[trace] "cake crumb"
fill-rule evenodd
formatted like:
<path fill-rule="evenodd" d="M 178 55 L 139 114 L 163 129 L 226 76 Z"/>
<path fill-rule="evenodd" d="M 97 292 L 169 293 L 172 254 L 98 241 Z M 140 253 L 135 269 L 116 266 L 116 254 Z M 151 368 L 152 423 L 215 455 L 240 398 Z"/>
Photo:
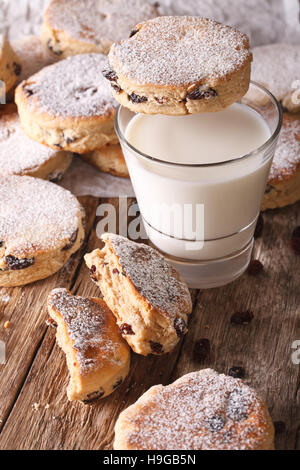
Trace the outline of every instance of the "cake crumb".
<path fill-rule="evenodd" d="M 32 406 L 32 407 L 34 411 L 38 411 L 39 407 L 40 409 L 40 404 L 35 402 Z"/>
<path fill-rule="evenodd" d="M 10 327 L 10 322 L 8 321 L 7 320 L 4 324 L 4 328 L 7 329 Z"/>

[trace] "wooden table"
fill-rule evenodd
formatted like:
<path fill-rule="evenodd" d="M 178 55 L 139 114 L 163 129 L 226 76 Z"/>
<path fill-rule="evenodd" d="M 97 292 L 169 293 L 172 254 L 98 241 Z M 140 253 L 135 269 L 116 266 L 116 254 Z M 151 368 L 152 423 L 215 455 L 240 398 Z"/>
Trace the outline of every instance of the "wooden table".
<path fill-rule="evenodd" d="M 114 424 L 121 410 L 131 404 L 152 385 L 160 383 L 168 384 L 184 374 L 202 368 L 211 367 L 226 374 L 231 366 L 242 366 L 246 373 L 245 380 L 259 390 L 265 398 L 274 421 L 281 422 L 276 440 L 277 449 L 300 449 L 300 417 L 299 366 L 292 362 L 292 343 L 300 338 L 300 256 L 296 256 L 290 248 L 290 239 L 293 229 L 300 224 L 300 203 L 290 207 L 265 213 L 263 236 L 255 241 L 255 254 L 264 264 L 264 273 L 256 277 L 246 274 L 239 280 L 222 288 L 193 292 L 194 310 L 190 321 L 189 332 L 174 352 L 164 356 L 146 358 L 133 354 L 130 374 L 124 384 L 112 395 L 92 406 L 85 406 L 79 403 L 69 403 L 66 396 L 66 387 L 69 379 L 64 355 L 55 342 L 55 330 L 45 323 L 48 317 L 46 305 L 47 295 L 52 288 L 59 286 L 68 287 L 75 294 L 86 296 L 98 296 L 98 288 L 90 281 L 88 271 L 83 260 L 83 254 L 92 250 L 100 244 L 96 234 L 96 209 L 101 201 L 91 197 L 79 198 L 87 211 L 87 234 L 84 246 L 60 272 L 48 279 L 25 287 L 10 289 L 0 289 L 0 338 L 7 345 L 7 363 L 0 366 L 0 449 L 111 449 L 114 435 Z M 193 356 L 194 343 L 203 338 L 210 339 L 211 349 L 209 357 L 199 363 Z M 248 325 L 236 325 L 229 322 L 233 312 L 251 310 L 254 314 L 254 320 Z M 11 322 L 8 329 L 3 328 L 6 321 Z M 118 199 L 108 201 L 117 205 Z"/>

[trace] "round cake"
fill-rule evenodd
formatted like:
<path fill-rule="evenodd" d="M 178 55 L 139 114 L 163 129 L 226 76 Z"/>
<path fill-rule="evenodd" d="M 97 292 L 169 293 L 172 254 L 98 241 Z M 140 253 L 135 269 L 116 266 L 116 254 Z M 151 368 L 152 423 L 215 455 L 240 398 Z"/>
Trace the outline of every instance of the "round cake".
<path fill-rule="evenodd" d="M 102 70 L 107 67 L 107 57 L 101 54 L 94 53 L 74 56 L 47 67 L 20 84 L 16 90 L 16 101 L 23 129 L 30 138 L 55 149 L 66 150 L 81 154 L 95 150 L 100 148 L 108 143 L 119 143 L 114 130 L 114 117 L 117 103 L 112 96 L 110 87 L 102 74 Z"/>

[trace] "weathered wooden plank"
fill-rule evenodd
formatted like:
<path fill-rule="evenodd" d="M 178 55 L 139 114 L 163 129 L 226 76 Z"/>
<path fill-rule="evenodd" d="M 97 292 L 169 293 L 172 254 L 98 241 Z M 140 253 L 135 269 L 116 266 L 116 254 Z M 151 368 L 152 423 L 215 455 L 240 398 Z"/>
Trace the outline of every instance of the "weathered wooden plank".
<path fill-rule="evenodd" d="M 57 285 L 66 286 L 70 285 L 78 264 L 82 257 L 82 249 L 77 252 L 62 270 L 48 279 L 40 281 L 24 287 L 7 289 L 0 289 L 0 339 L 6 343 L 6 365 L 0 365 L 1 394 L 0 399 L 0 429 L 4 424 L 8 414 L 17 396 L 33 360 L 42 342 L 47 329 L 45 322 L 45 300 L 50 290 Z M 94 221 L 96 208 L 99 200 L 89 197 L 79 198 L 86 210 L 86 228 L 88 233 Z M 4 329 L 3 325 L 7 321 L 11 322 L 9 328 Z"/>

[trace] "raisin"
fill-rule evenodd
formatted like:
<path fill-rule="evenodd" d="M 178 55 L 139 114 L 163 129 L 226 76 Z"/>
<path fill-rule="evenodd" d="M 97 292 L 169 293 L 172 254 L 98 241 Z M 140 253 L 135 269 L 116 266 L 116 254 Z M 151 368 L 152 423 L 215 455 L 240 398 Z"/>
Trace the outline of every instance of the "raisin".
<path fill-rule="evenodd" d="M 2 247 L 4 242 L 1 240 L 0 241 L 0 249 Z"/>
<path fill-rule="evenodd" d="M 119 270 L 116 268 L 114 268 L 112 272 L 114 274 L 119 274 Z"/>
<path fill-rule="evenodd" d="M 215 416 L 207 418 L 206 422 L 207 424 L 207 428 L 212 432 L 216 432 L 220 431 L 224 428 L 225 424 L 225 422 L 224 418 L 220 415 L 215 415 Z"/>
<path fill-rule="evenodd" d="M 142 103 L 148 101 L 148 98 L 144 96 L 141 96 L 134 93 L 128 95 L 129 100 L 134 103 L 138 103 L 136 104 Z"/>
<path fill-rule="evenodd" d="M 237 312 L 231 316 L 231 323 L 235 324 L 244 325 L 251 323 L 254 317 L 253 313 L 251 311 L 247 310 L 248 311 L 243 311 Z"/>
<path fill-rule="evenodd" d="M 47 43 L 47 46 L 52 53 L 58 56 L 62 55 L 63 52 L 58 50 L 54 50 L 54 49 L 51 43 L 51 39 L 49 39 Z"/>
<path fill-rule="evenodd" d="M 249 265 L 247 271 L 249 275 L 255 276 L 259 274 L 263 271 L 263 264 L 258 260 L 252 260 Z"/>
<path fill-rule="evenodd" d="M 78 228 L 72 235 L 69 240 L 69 243 L 62 248 L 62 251 L 66 251 L 70 249 L 73 246 L 77 239 L 78 233 Z"/>
<path fill-rule="evenodd" d="M 285 423 L 281 421 L 276 421 L 278 422 L 274 422 L 275 433 L 276 435 L 284 433 L 286 429 L 286 427 Z"/>
<path fill-rule="evenodd" d="M 234 366 L 230 368 L 229 371 L 228 375 L 234 378 L 243 378 L 245 376 L 245 372 L 243 368 L 238 366 Z"/>
<path fill-rule="evenodd" d="M 210 345 L 210 341 L 206 338 L 202 338 L 195 343 L 193 353 L 193 357 L 194 361 L 199 363 L 202 362 L 208 358 L 210 354 L 210 349 L 211 349 Z"/>
<path fill-rule="evenodd" d="M 234 389 L 230 394 L 228 398 L 227 411 L 227 415 L 231 420 L 235 421 L 239 421 L 244 420 L 248 418 L 248 416 L 246 412 L 245 405 L 243 397 L 243 393 L 241 389 Z"/>
<path fill-rule="evenodd" d="M 138 29 L 134 29 L 130 32 L 129 37 L 129 38 L 133 37 L 136 33 L 138 33 L 139 30 Z"/>
<path fill-rule="evenodd" d="M 103 70 L 102 72 L 105 78 L 110 81 L 115 82 L 118 80 L 118 77 L 115 71 L 111 70 Z"/>
<path fill-rule="evenodd" d="M 186 324 L 184 320 L 181 318 L 179 317 L 175 319 L 174 323 L 174 327 L 179 338 L 180 338 L 185 334 L 186 330 Z"/>
<path fill-rule="evenodd" d="M 94 392 L 90 394 L 88 394 L 86 399 L 84 400 L 83 401 L 84 404 L 89 404 L 96 401 L 97 400 L 103 396 L 105 392 L 104 392 L 103 388 L 101 388 L 96 392 Z"/>
<path fill-rule="evenodd" d="M 162 105 L 163 104 L 166 102 L 166 98 L 164 98 L 154 97 L 155 101 L 160 104 Z"/>
<path fill-rule="evenodd" d="M 135 335 L 134 331 L 132 329 L 131 325 L 127 324 L 128 323 L 124 323 L 120 325 L 119 330 L 120 334 L 125 335 Z"/>
<path fill-rule="evenodd" d="M 20 75 L 22 71 L 22 66 L 19 64 L 15 62 L 13 62 L 13 69 L 14 73 L 16 76 L 20 76 Z"/>
<path fill-rule="evenodd" d="M 294 252 L 296 255 L 300 255 L 300 238 L 294 238 L 292 239 L 291 240 L 291 247 Z"/>
<path fill-rule="evenodd" d="M 157 342 L 150 341 L 150 346 L 153 353 L 159 354 L 163 353 L 163 348 L 161 344 Z"/>
<path fill-rule="evenodd" d="M 113 390 L 114 390 L 120 386 L 122 384 L 123 380 L 122 378 L 119 378 L 113 386 Z"/>
<path fill-rule="evenodd" d="M 254 238 L 256 239 L 260 237 L 261 237 L 263 231 L 264 225 L 264 220 L 262 214 L 260 214 L 258 218 L 254 234 Z"/>
<path fill-rule="evenodd" d="M 9 269 L 12 270 L 19 270 L 24 269 L 34 264 L 35 260 L 36 259 L 32 258 L 28 259 L 29 258 L 20 259 L 11 255 L 7 255 L 5 259 Z"/>
<path fill-rule="evenodd" d="M 217 96 L 217 92 L 214 89 L 210 88 L 206 90 L 204 90 L 200 88 L 197 88 L 193 90 L 186 95 L 186 99 L 192 100 L 196 100 L 209 99 L 209 98 Z"/>

